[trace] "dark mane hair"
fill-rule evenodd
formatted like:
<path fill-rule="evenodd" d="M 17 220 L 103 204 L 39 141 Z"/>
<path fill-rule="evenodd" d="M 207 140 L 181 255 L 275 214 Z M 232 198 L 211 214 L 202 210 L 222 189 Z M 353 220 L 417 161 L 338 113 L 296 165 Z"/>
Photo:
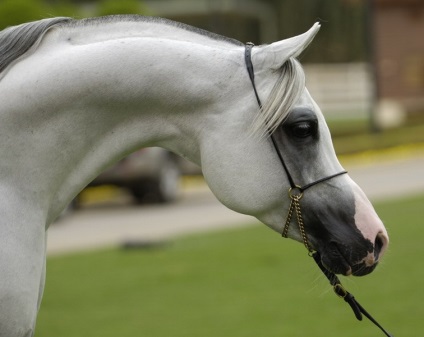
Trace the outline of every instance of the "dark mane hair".
<path fill-rule="evenodd" d="M 52 27 L 73 20 L 69 18 L 60 17 L 56 18 L 46 19 L 43 20 L 27 23 L 16 26 L 10 27 L 0 31 L 0 74 L 14 61 L 27 52 L 30 48 L 38 43 L 46 32 Z"/>

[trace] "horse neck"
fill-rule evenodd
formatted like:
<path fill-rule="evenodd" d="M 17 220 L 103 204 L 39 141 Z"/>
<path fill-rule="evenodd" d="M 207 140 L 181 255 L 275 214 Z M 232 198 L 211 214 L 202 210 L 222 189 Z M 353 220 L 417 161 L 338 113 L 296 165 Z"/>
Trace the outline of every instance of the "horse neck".
<path fill-rule="evenodd" d="M 16 149 L 10 153 L 20 152 L 27 163 L 19 167 L 36 167 L 40 168 L 31 181 L 31 189 L 43 189 L 42 199 L 49 205 L 49 219 L 54 218 L 59 210 L 106 167 L 138 148 L 146 146 L 160 146 L 165 147 L 195 162 L 199 162 L 199 144 L 206 135 L 225 119 L 224 111 L 232 109 L 231 104 L 237 100 L 238 73 L 242 70 L 243 54 L 240 48 L 220 48 L 216 42 L 211 46 L 190 42 L 151 38 L 116 39 L 100 43 L 75 44 L 59 40 L 53 31 L 41 44 L 36 53 L 16 64 L 0 83 L 0 94 L 7 98 L 9 103 L 2 106 L 2 114 L 15 113 L 19 110 L 22 134 L 20 144 L 10 144 Z M 9 125 L 9 131 L 13 131 L 14 125 Z"/>

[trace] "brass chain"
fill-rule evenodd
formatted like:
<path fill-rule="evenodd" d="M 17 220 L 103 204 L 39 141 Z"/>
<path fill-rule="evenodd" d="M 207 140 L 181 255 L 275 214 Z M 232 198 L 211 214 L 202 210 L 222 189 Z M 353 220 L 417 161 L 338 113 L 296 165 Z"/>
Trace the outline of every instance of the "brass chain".
<path fill-rule="evenodd" d="M 294 207 L 294 202 L 292 198 L 290 198 L 291 202 L 290 203 L 289 209 L 285 224 L 282 234 L 283 237 L 286 238 L 288 237 L 288 231 L 292 216 Z"/>
<path fill-rule="evenodd" d="M 296 188 L 289 188 L 289 196 L 291 200 L 288 213 L 285 224 L 282 234 L 283 237 L 287 238 L 288 232 L 289 227 L 292 219 L 293 211 L 295 211 L 298 225 L 299 229 L 304 245 L 310 254 L 314 250 L 310 247 L 305 228 L 300 205 L 300 201 L 303 196 L 303 193 L 298 185 Z M 297 188 L 298 193 L 294 193 Z"/>
<path fill-rule="evenodd" d="M 300 201 L 299 203 L 300 198 L 298 196 L 294 196 L 293 198 L 293 202 L 295 207 L 298 224 L 301 235 L 305 246 L 308 251 L 308 252 L 312 252 L 312 250 L 309 244 L 304 226 L 303 218 L 301 212 L 300 205 Z"/>

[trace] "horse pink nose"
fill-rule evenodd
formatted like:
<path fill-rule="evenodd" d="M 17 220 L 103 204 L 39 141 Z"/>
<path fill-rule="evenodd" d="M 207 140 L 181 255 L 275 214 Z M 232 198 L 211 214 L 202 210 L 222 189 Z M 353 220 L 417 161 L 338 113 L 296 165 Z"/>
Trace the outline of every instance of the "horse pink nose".
<path fill-rule="evenodd" d="M 387 232 L 380 218 L 379 218 L 370 202 L 361 189 L 352 180 L 353 190 L 355 197 L 355 223 L 358 229 L 362 234 L 364 238 L 370 241 L 374 246 L 374 252 L 369 254 L 365 261 L 368 267 L 381 260 L 388 246 L 389 240 Z"/>

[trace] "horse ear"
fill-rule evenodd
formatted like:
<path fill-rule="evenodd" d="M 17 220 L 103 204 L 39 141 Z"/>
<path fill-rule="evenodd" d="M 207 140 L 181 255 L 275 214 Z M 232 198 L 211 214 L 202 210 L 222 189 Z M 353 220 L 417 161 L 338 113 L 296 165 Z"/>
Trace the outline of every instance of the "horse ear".
<path fill-rule="evenodd" d="M 311 42 L 319 30 L 321 24 L 317 22 L 306 32 L 300 35 L 273 43 L 269 45 L 260 46 L 252 56 L 255 61 L 256 58 L 256 63 L 262 64 L 263 67 L 274 69 L 278 69 L 290 58 L 298 57 L 306 48 Z"/>

